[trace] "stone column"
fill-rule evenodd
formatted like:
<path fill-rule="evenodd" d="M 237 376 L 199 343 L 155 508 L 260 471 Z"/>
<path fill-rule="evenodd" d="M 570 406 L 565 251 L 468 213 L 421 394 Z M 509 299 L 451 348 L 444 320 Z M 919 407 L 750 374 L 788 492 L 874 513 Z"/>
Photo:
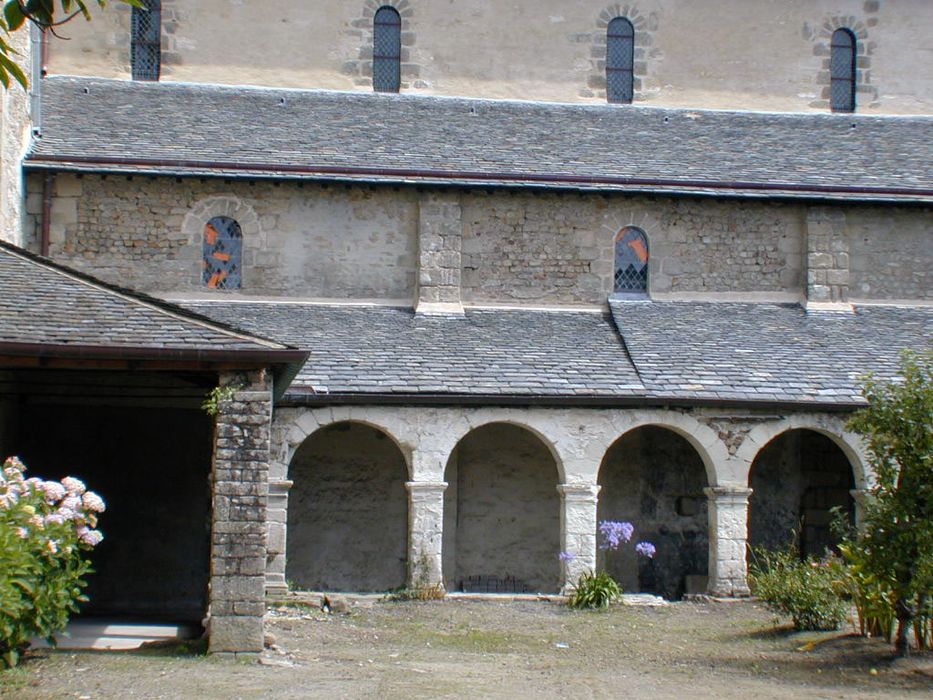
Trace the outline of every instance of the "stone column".
<path fill-rule="evenodd" d="M 447 487 L 447 482 L 425 482 L 411 481 L 405 483 L 409 493 L 409 521 L 408 582 L 409 587 L 443 585 L 442 560 L 444 494 Z"/>
<path fill-rule="evenodd" d="M 268 473 L 270 461 L 270 435 L 272 407 L 272 376 L 264 369 L 246 372 L 223 372 L 220 378 L 220 385 L 239 387 L 231 399 L 221 400 L 216 421 L 213 464 L 211 559 L 208 632 L 210 652 L 215 653 L 259 653 L 263 648 L 264 587 L 266 566 Z"/>
<path fill-rule="evenodd" d="M 269 480 L 267 513 L 268 527 L 266 582 L 266 593 L 273 595 L 285 595 L 287 591 L 287 585 L 285 576 L 286 554 L 287 514 L 288 492 L 293 484 L 291 480 L 283 479 Z"/>
<path fill-rule="evenodd" d="M 587 571 L 596 571 L 596 553 L 597 505 L 600 486 L 595 484 L 562 484 L 557 487 L 562 499 L 561 516 L 561 551 L 574 555 L 572 559 L 561 562 L 562 591 L 567 594 L 572 588 L 581 574 Z"/>
<path fill-rule="evenodd" d="M 856 528 L 861 532 L 864 528 L 864 519 L 866 502 L 870 496 L 870 491 L 863 489 L 854 489 L 849 492 L 853 499 L 854 503 L 854 512 Z"/>
<path fill-rule="evenodd" d="M 416 313 L 463 313 L 461 298 L 461 263 L 462 217 L 459 196 L 451 193 L 422 194 L 419 212 L 419 262 L 418 293 Z"/>
<path fill-rule="evenodd" d="M 746 558 L 748 519 L 748 500 L 753 490 L 740 485 L 722 485 L 704 489 L 708 497 L 708 508 L 710 533 L 709 574 L 708 591 L 710 595 L 722 597 L 736 597 L 749 595 Z"/>

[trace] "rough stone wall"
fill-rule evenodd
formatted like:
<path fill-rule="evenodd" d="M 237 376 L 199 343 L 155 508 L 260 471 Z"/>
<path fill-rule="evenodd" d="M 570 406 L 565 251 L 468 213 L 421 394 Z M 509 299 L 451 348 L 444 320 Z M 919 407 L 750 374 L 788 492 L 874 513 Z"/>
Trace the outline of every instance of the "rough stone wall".
<path fill-rule="evenodd" d="M 645 3 L 598 0 L 526 0 L 511 3 L 459 0 L 454 4 L 424 0 L 397 0 L 403 19 L 403 81 L 406 91 L 448 95 L 564 101 L 603 102 L 605 17 L 626 14 L 636 25 L 636 100 L 658 105 L 791 111 L 825 111 L 826 38 L 836 26 L 850 26 L 859 36 L 859 112 L 933 113 L 933 64 L 915 59 L 930 50 L 933 4 L 921 1 L 873 0 L 817 0 L 776 3 L 771 0 L 722 0 L 714 11 L 694 0 L 655 0 Z M 256 3 L 221 0 L 164 0 L 163 75 L 171 80 L 316 88 L 371 90 L 371 20 L 375 2 Z M 127 78 L 129 74 L 129 9 L 119 4 L 95 14 L 93 23 L 75 22 L 68 27 L 69 41 L 53 41 L 50 71 Z"/>
<path fill-rule="evenodd" d="M 822 303 L 842 303 L 849 301 L 850 273 L 850 261 L 849 240 L 846 228 L 846 215 L 842 210 L 834 207 L 813 207 L 807 213 L 807 301 Z"/>
<path fill-rule="evenodd" d="M 460 199 L 456 193 L 423 194 L 419 208 L 419 260 L 418 305 L 429 308 L 433 305 L 459 306 L 461 302 L 461 253 L 462 227 Z"/>
<path fill-rule="evenodd" d="M 456 532 L 445 539 L 445 545 L 453 544 L 453 552 L 445 551 L 445 582 L 449 590 L 460 590 L 468 577 L 511 577 L 525 583 L 531 592 L 555 592 L 560 589 L 558 553 L 560 549 L 560 505 L 557 468 L 545 445 L 527 430 L 512 425 L 496 424 L 481 427 L 469 434 L 460 444 L 447 469 L 448 494 L 445 498 L 445 530 Z"/>
<path fill-rule="evenodd" d="M 868 207 L 857 210 L 857 217 L 849 216 L 850 278 L 850 297 L 857 299 L 933 300 L 933 212 L 930 208 L 886 211 Z"/>
<path fill-rule="evenodd" d="M 384 433 L 360 424 L 341 423 L 323 429 L 306 441 L 290 463 L 289 478 L 293 483 L 289 503 L 286 578 L 300 589 L 332 591 L 378 592 L 405 585 L 407 568 L 408 497 L 405 488 L 407 469 L 404 457 L 395 444 Z"/>
<path fill-rule="evenodd" d="M 630 521 L 635 527 L 635 536 L 632 542 L 616 551 L 601 551 L 597 561 L 630 592 L 654 592 L 670 599 L 680 598 L 687 590 L 687 576 L 706 577 L 708 568 L 709 550 L 707 498 L 703 491 L 707 484 L 704 466 L 697 453 L 684 438 L 669 430 L 655 427 L 644 427 L 628 433 L 615 443 L 607 453 L 600 470 L 598 520 Z M 651 541 L 657 548 L 657 555 L 651 560 L 635 555 L 634 544 L 642 540 Z"/>
<path fill-rule="evenodd" d="M 854 485 L 851 467 L 843 452 L 828 438 L 812 431 L 795 430 L 782 435 L 768 444 L 759 454 L 752 467 L 750 479 L 752 494 L 749 500 L 749 545 L 775 549 L 787 546 L 797 534 L 797 542 L 803 554 L 820 556 L 837 541 L 830 532 L 831 508 L 838 507 L 854 512 L 850 491 Z"/>
<path fill-rule="evenodd" d="M 0 239 L 23 246 L 22 204 L 23 196 L 22 175 L 20 167 L 20 160 L 28 141 L 31 124 L 29 98 L 29 93 L 12 79 L 9 89 L 0 87 Z M 28 77 L 31 73 L 31 57 L 30 32 L 28 26 L 5 37 L 16 54 L 16 60 Z"/>
<path fill-rule="evenodd" d="M 414 192 L 282 183 L 185 179 L 181 182 L 168 178 L 141 178 L 58 175 L 51 219 L 51 256 L 108 280 L 148 292 L 205 292 L 201 279 L 203 225 L 217 213 L 236 217 L 243 226 L 244 262 L 242 294 L 324 298 L 373 298 L 411 300 L 416 267 L 417 206 Z"/>
<path fill-rule="evenodd" d="M 653 296 L 690 296 L 698 294 L 760 293 L 774 295 L 797 295 L 801 291 L 803 258 L 803 208 L 792 205 L 621 196 L 611 197 L 568 195 L 487 194 L 472 193 L 462 196 L 464 230 L 462 248 L 464 301 L 478 302 L 530 302 L 548 304 L 600 304 L 613 290 L 613 240 L 623 226 L 636 225 L 647 233 L 650 248 L 649 289 Z"/>
<path fill-rule="evenodd" d="M 210 651 L 222 653 L 261 652 L 264 644 L 263 627 L 267 531 L 267 506 L 272 410 L 272 377 L 265 369 L 248 372 L 226 372 L 221 374 L 220 385 L 237 387 L 232 399 L 221 401 L 216 421 L 213 460 L 210 606 L 208 627 Z"/>

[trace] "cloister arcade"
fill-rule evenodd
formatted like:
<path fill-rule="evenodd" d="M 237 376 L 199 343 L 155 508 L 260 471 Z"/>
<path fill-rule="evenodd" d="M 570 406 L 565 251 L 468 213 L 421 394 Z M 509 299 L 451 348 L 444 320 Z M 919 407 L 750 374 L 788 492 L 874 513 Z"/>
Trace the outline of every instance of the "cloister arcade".
<path fill-rule="evenodd" d="M 861 442 L 845 430 L 845 414 L 797 414 L 647 409 L 339 406 L 278 408 L 274 416 L 269 506 L 268 590 L 285 590 L 286 579 L 305 589 L 379 592 L 417 581 L 443 584 L 449 590 L 552 593 L 568 589 L 582 572 L 603 566 L 619 579 L 627 591 L 652 592 L 670 598 L 701 592 L 724 596 L 747 594 L 747 545 L 782 545 L 798 532 L 803 552 L 817 554 L 834 543 L 827 527 L 831 508 L 837 505 L 856 517 L 859 499 L 869 484 Z M 598 550 L 597 522 L 604 519 L 627 520 L 636 525 L 635 539 L 652 541 L 659 550 L 654 560 L 637 561 L 630 547 L 613 553 Z M 571 552 L 574 558 L 561 562 L 559 552 Z"/>

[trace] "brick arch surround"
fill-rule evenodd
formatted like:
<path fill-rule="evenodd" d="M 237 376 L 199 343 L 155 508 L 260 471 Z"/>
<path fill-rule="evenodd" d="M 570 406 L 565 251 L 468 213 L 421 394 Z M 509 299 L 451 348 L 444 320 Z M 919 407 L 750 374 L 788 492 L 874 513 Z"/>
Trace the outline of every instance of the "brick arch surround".
<path fill-rule="evenodd" d="M 607 30 L 610 21 L 617 17 L 624 17 L 632 23 L 634 30 L 633 102 L 645 101 L 645 90 L 651 86 L 652 62 L 663 59 L 663 54 L 656 44 L 655 38 L 659 23 L 657 12 L 643 13 L 635 3 L 617 3 L 608 6 L 600 12 L 591 36 L 590 67 L 586 87 L 580 90 L 580 97 L 595 97 L 605 99 L 607 94 L 606 77 L 606 60 Z"/>
<path fill-rule="evenodd" d="M 373 23 L 377 10 L 383 7 L 391 7 L 398 11 L 402 21 L 401 36 L 401 76 L 400 91 L 403 92 L 407 89 L 424 87 L 421 77 L 421 66 L 413 61 L 416 34 L 412 25 L 415 14 L 414 9 L 410 0 L 365 0 L 359 17 L 350 22 L 346 33 L 360 40 L 359 48 L 356 55 L 348 58 L 343 65 L 343 72 L 354 77 L 354 82 L 357 87 L 372 89 L 373 69 Z"/>

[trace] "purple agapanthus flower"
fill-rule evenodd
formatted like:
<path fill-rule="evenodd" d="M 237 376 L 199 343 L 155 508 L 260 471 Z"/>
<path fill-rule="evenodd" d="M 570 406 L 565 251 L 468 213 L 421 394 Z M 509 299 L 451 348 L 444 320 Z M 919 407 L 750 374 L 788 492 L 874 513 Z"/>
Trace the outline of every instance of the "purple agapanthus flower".
<path fill-rule="evenodd" d="M 656 553 L 656 547 L 652 543 L 645 541 L 635 544 L 635 551 L 640 554 L 648 558 L 653 558 Z"/>
<path fill-rule="evenodd" d="M 599 530 L 602 540 L 600 548 L 606 550 L 617 550 L 621 544 L 630 541 L 634 532 L 634 527 L 631 523 L 620 521 L 604 520 L 599 523 Z"/>
<path fill-rule="evenodd" d="M 561 551 L 558 556 L 559 560 L 563 562 L 569 562 L 573 561 L 576 557 L 576 553 L 569 551 Z"/>

